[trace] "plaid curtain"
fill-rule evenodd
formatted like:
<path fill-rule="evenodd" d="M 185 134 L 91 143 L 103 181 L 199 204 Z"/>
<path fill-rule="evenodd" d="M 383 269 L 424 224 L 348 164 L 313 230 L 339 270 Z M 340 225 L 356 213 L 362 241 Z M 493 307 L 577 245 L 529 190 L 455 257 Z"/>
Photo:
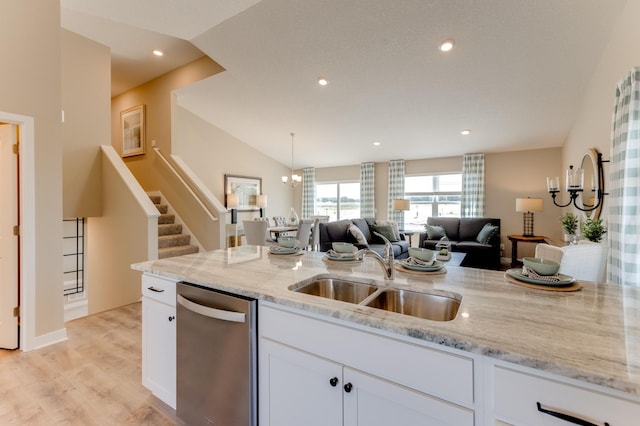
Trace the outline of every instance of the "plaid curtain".
<path fill-rule="evenodd" d="M 397 211 L 393 210 L 393 199 L 404 199 L 405 160 L 393 160 L 389 162 L 388 183 L 388 220 L 397 221 L 399 229 L 404 229 L 404 211 Z"/>
<path fill-rule="evenodd" d="M 616 99 L 612 121 L 612 139 L 610 159 L 610 173 L 608 223 L 608 237 L 609 251 L 607 267 L 607 281 L 625 285 L 640 286 L 640 145 L 640 66 L 632 69 L 626 77 L 617 84 Z"/>
<path fill-rule="evenodd" d="M 315 214 L 315 168 L 303 168 L 302 195 L 302 219 L 307 219 Z"/>
<path fill-rule="evenodd" d="M 366 218 L 369 217 L 375 217 L 375 163 L 371 162 L 366 163 L 361 163 L 360 168 L 360 217 Z"/>
<path fill-rule="evenodd" d="M 480 217 L 484 216 L 484 154 L 465 154 L 463 159 L 462 178 L 461 217 Z"/>

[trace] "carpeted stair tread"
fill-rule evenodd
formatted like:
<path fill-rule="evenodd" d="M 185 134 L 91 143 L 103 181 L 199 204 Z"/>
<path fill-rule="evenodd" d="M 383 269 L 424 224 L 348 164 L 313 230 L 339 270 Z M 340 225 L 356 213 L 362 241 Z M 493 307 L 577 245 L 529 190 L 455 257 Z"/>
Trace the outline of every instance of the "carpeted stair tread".
<path fill-rule="evenodd" d="M 158 218 L 158 224 L 173 224 L 175 221 L 175 215 L 173 214 L 161 214 Z"/>
<path fill-rule="evenodd" d="M 188 245 L 184 246 L 166 248 L 158 249 L 158 258 L 160 259 L 177 256 L 180 256 L 188 254 L 197 253 L 199 250 L 197 246 L 193 245 Z"/>
<path fill-rule="evenodd" d="M 155 204 L 155 206 L 160 213 L 162 214 L 166 214 L 168 211 L 168 205 L 164 204 Z"/>
<path fill-rule="evenodd" d="M 158 249 L 164 248 L 181 246 L 190 245 L 190 235 L 182 234 L 176 234 L 174 235 L 169 235 L 159 236 L 158 241 Z"/>
<path fill-rule="evenodd" d="M 168 235 L 181 234 L 182 232 L 182 224 L 159 224 L 158 227 L 158 235 L 161 236 Z"/>
<path fill-rule="evenodd" d="M 161 196 L 157 195 L 149 195 L 150 200 L 155 204 L 160 204 L 161 202 Z"/>

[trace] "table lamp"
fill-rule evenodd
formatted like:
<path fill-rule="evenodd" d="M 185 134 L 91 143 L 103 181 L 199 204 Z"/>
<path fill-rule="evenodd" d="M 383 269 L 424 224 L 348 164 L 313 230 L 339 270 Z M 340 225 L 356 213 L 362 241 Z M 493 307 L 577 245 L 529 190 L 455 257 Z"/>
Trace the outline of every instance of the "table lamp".
<path fill-rule="evenodd" d="M 239 204 L 239 198 L 237 194 L 229 193 L 231 194 L 227 194 L 227 208 L 231 210 L 231 223 L 236 225 L 237 221 L 237 208 Z"/>
<path fill-rule="evenodd" d="M 267 205 L 267 195 L 261 194 L 256 196 L 256 204 L 260 211 L 260 217 L 263 218 L 265 214 L 265 212 Z"/>
<path fill-rule="evenodd" d="M 394 211 L 406 211 L 410 210 L 410 200 L 404 199 L 396 199 L 392 200 L 392 207 Z M 399 221 L 403 226 L 404 228 L 404 218 L 403 216 L 401 221 Z"/>
<path fill-rule="evenodd" d="M 516 198 L 516 212 L 523 212 L 523 236 L 528 237 L 534 236 L 534 216 L 533 212 L 539 212 L 543 210 L 543 200 L 538 198 L 531 198 Z"/>

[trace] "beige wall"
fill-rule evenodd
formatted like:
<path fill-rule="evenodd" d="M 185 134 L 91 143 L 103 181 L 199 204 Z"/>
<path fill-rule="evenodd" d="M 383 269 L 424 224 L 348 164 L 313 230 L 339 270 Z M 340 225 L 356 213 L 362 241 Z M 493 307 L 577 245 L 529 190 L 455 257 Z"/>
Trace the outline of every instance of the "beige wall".
<path fill-rule="evenodd" d="M 621 15 L 610 36 L 609 42 L 589 83 L 585 90 L 583 100 L 576 119 L 564 146 L 563 155 L 563 170 L 570 164 L 578 165 L 587 149 L 594 148 L 603 153 L 603 158 L 608 161 L 610 157 L 611 122 L 617 82 L 621 80 L 633 66 L 640 66 L 640 26 L 637 21 L 640 14 L 640 0 L 629 0 L 624 11 Z M 606 222 L 607 212 L 607 197 L 605 197 L 605 207 L 601 213 Z M 605 174 L 605 191 L 609 180 L 609 175 Z M 608 166 L 605 162 L 605 172 L 608 172 Z M 562 177 L 562 170 L 558 173 Z"/>
<path fill-rule="evenodd" d="M 501 242 L 506 246 L 502 256 L 507 258 L 511 257 L 511 244 L 506 236 L 510 234 L 522 234 L 523 228 L 523 214 L 515 211 L 515 198 L 543 198 L 543 211 L 534 213 L 534 234 L 542 235 L 558 240 L 562 240 L 562 235 L 559 220 L 561 209 L 553 205 L 550 197 L 546 191 L 546 177 L 555 173 L 561 166 L 561 148 L 546 149 L 485 154 L 485 216 L 501 218 Z M 530 256 L 534 254 L 535 243 L 520 243 L 518 247 L 518 257 Z"/>
<path fill-rule="evenodd" d="M 3 63 L 0 82 L 0 111 L 33 117 L 35 126 L 35 217 L 37 242 L 35 253 L 31 253 L 36 262 L 35 281 L 36 296 L 35 331 L 37 337 L 63 328 L 63 302 L 61 281 L 62 271 L 62 184 L 61 75 L 60 8 L 58 1 L 46 0 L 3 0 L 0 4 L 0 54 Z"/>
<path fill-rule="evenodd" d="M 217 199 L 224 203 L 224 174 L 257 177 L 262 178 L 262 192 L 268 196 L 267 216 L 283 215 L 287 217 L 292 205 L 293 190 L 290 185 L 282 185 L 281 176 L 290 174 L 290 169 L 181 107 L 175 106 L 173 117 L 175 130 L 173 144 L 173 153 L 182 158 L 209 189 Z M 238 222 L 258 216 L 258 212 L 238 212 Z M 300 215 L 300 201 L 295 208 Z M 301 185 L 294 189 L 299 193 Z"/>
<path fill-rule="evenodd" d="M 110 130 L 110 49 L 66 30 L 62 30 L 62 101 L 65 117 L 63 128 L 63 218 L 100 216 L 102 212 L 100 145 L 109 145 L 111 139 Z"/>
<path fill-rule="evenodd" d="M 132 157 L 128 157 L 124 160 L 136 178 L 147 191 L 157 189 L 152 186 L 154 181 L 153 167 L 150 163 L 154 157 L 152 153 L 152 141 L 155 141 L 157 147 L 165 154 L 171 153 L 171 120 L 172 91 L 220 72 L 224 69 L 208 57 L 203 57 L 188 64 L 113 98 L 111 102 L 111 125 L 112 145 L 118 152 L 122 152 L 122 141 L 120 127 L 120 112 L 136 105 L 144 104 L 146 109 L 146 154 Z"/>
<path fill-rule="evenodd" d="M 104 154 L 101 153 L 102 175 L 103 216 L 93 217 L 87 219 L 87 254 L 86 258 L 87 278 L 89 283 L 88 312 L 92 314 L 135 302 L 141 298 L 140 273 L 128 267 L 133 263 L 149 260 L 147 243 L 149 239 L 148 220 L 134 196 Z"/>

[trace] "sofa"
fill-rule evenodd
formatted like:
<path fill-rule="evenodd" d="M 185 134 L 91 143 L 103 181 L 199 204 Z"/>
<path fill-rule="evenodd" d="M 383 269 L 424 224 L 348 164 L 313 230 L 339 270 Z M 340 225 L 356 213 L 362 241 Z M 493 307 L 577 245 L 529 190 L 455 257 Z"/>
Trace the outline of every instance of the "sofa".
<path fill-rule="evenodd" d="M 331 249 L 333 242 L 345 242 L 352 243 L 359 248 L 370 248 L 383 256 L 385 244 L 383 240 L 372 233 L 372 229 L 376 226 L 386 226 L 384 222 L 376 223 L 375 218 L 359 218 L 357 219 L 347 219 L 325 223 L 318 223 L 319 229 L 319 250 L 325 252 Z M 398 233 L 399 241 L 393 241 L 390 239 L 393 249 L 395 259 L 402 259 L 408 257 L 409 241 L 405 238 L 404 234 Z M 352 225 L 358 228 L 362 234 L 359 241 L 355 235 Z"/>
<path fill-rule="evenodd" d="M 436 245 L 445 237 L 451 245 L 451 251 L 466 253 L 462 266 L 476 267 L 486 269 L 500 269 L 500 219 L 492 218 L 479 218 L 429 217 L 426 226 L 426 232 L 420 232 L 419 247 L 436 249 Z"/>

